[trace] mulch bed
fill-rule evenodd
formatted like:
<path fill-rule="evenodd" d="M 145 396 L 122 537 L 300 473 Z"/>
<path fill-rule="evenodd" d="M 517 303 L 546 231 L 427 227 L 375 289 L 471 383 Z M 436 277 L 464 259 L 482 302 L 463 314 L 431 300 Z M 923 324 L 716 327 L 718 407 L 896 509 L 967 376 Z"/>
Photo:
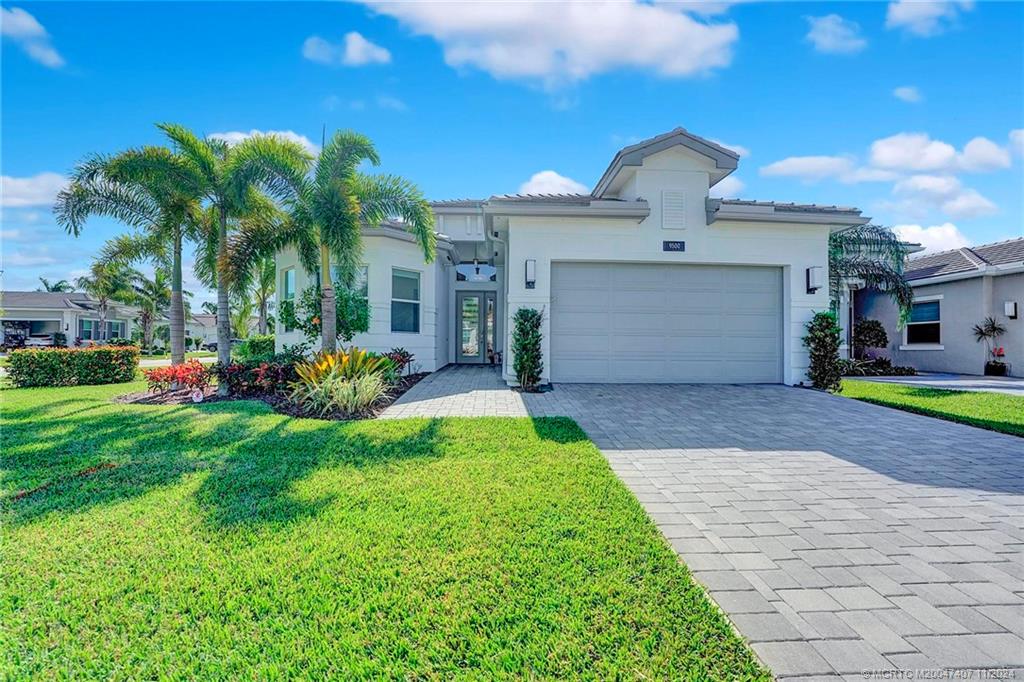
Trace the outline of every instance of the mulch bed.
<path fill-rule="evenodd" d="M 292 403 L 281 393 L 254 394 L 242 396 L 217 396 L 215 387 L 208 387 L 204 392 L 203 404 L 217 402 L 240 400 L 259 400 L 271 406 L 276 412 L 295 417 L 345 421 L 375 418 L 402 395 L 430 373 L 423 372 L 404 376 L 389 390 L 388 396 L 363 413 L 351 414 L 337 412 L 320 415 L 308 414 L 298 406 Z M 114 399 L 116 403 L 142 405 L 194 405 L 191 390 L 183 389 L 161 393 L 137 392 L 120 396 Z"/>

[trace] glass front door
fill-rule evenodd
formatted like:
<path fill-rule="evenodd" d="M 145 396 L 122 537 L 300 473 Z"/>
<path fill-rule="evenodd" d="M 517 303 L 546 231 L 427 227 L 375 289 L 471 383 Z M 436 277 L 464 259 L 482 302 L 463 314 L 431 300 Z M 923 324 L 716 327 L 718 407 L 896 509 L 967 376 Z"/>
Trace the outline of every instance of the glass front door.
<path fill-rule="evenodd" d="M 456 300 L 457 314 L 457 362 L 462 363 L 481 363 L 490 362 L 495 350 L 496 296 L 494 292 L 458 292 Z"/>

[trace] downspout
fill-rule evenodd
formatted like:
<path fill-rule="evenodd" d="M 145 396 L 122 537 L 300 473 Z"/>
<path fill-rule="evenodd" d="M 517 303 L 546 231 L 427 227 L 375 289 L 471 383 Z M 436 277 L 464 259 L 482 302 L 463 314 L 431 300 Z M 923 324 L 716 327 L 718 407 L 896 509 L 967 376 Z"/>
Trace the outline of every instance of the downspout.
<path fill-rule="evenodd" d="M 509 350 L 507 341 L 509 337 L 509 323 L 508 306 L 509 276 L 510 276 L 508 256 L 508 243 L 500 238 L 496 229 L 492 234 L 492 240 L 502 245 L 504 252 L 503 303 L 503 315 L 506 321 L 503 325 L 502 354 L 502 377 L 504 380 L 507 375 L 507 364 L 509 356 Z"/>

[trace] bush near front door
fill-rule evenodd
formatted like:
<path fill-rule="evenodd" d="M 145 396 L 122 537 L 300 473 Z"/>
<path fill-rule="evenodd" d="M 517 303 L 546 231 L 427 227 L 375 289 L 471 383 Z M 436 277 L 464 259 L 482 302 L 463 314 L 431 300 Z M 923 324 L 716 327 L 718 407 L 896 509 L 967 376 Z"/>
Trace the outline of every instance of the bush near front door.
<path fill-rule="evenodd" d="M 807 334 L 803 339 L 803 343 L 809 349 L 810 363 L 807 374 L 815 388 L 834 392 L 842 391 L 841 376 L 841 365 L 839 355 L 840 337 L 841 331 L 835 314 L 831 312 L 817 312 L 807 326 Z"/>
<path fill-rule="evenodd" d="M 530 308 L 519 308 L 514 317 L 513 348 L 514 359 L 513 368 L 517 379 L 523 391 L 536 391 L 543 371 L 542 342 L 542 334 L 541 329 L 543 316 L 540 311 Z"/>

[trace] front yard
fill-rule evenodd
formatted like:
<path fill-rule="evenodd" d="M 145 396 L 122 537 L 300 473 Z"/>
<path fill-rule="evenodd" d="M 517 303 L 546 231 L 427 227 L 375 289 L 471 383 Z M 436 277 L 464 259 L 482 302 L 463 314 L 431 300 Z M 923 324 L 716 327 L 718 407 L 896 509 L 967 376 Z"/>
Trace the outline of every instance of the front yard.
<path fill-rule="evenodd" d="M 574 423 L 565 419 L 467 419 L 331 422 L 285 417 L 254 400 L 167 407 L 113 404 L 109 398 L 145 387 L 140 384 L 1 391 L 3 456 L 0 621 L 5 624 L 0 678 L 374 678 L 529 677 L 769 679 L 694 581 L 637 502 Z"/>
<path fill-rule="evenodd" d="M 949 390 L 889 383 L 844 379 L 842 395 L 867 402 L 988 429 L 1012 435 L 1024 436 L 1024 397 L 988 392 Z"/>

